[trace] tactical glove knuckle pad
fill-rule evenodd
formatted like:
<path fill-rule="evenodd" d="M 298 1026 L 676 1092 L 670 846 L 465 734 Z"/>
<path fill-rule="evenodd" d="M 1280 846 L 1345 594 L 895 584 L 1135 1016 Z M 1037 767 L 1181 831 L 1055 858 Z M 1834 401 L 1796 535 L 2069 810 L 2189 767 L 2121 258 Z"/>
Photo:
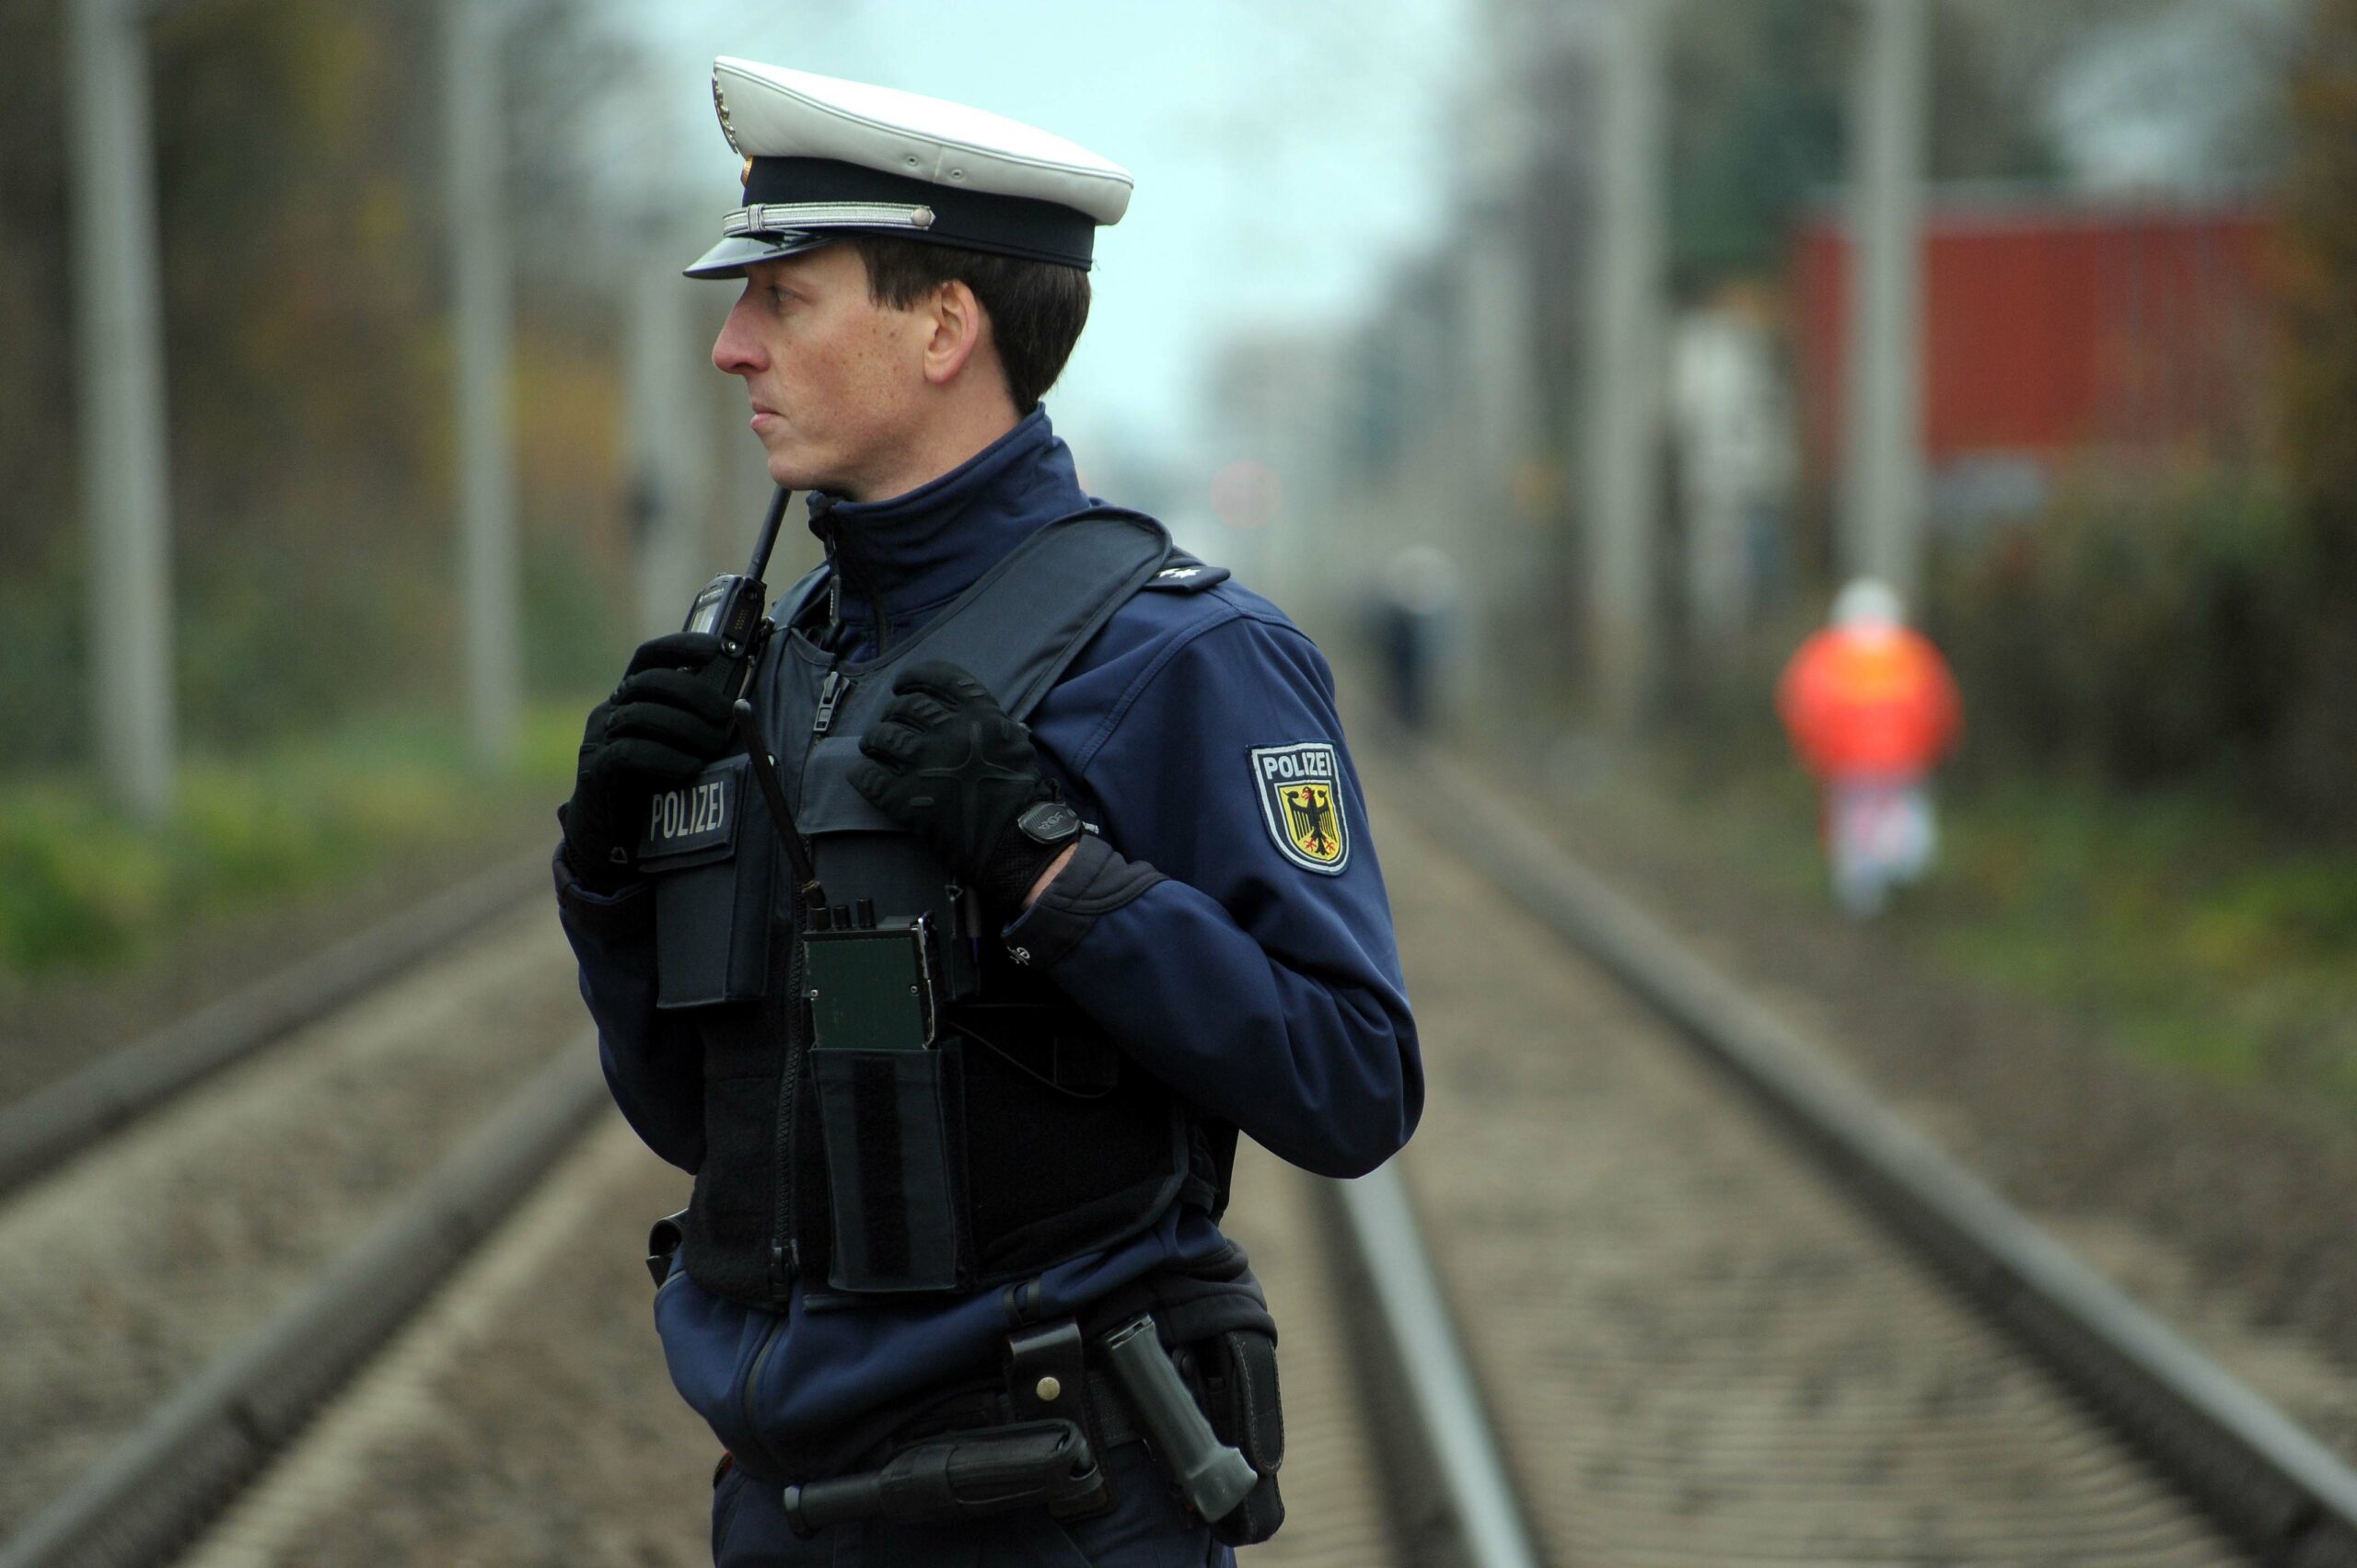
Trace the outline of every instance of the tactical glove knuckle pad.
<path fill-rule="evenodd" d="M 862 741 L 861 750 L 875 761 L 853 777 L 854 787 L 924 842 L 968 883 L 1001 910 L 1016 909 L 1055 852 L 1032 842 L 1014 825 L 1024 808 L 1052 793 L 1041 774 L 1028 727 L 1010 717 L 980 682 L 963 670 L 937 661 L 914 667 L 896 679 L 893 696 Z"/>
<path fill-rule="evenodd" d="M 654 638 L 639 645 L 627 667 L 626 677 L 656 668 L 682 669 L 700 668 L 719 654 L 719 640 L 714 633 L 680 632 Z"/>

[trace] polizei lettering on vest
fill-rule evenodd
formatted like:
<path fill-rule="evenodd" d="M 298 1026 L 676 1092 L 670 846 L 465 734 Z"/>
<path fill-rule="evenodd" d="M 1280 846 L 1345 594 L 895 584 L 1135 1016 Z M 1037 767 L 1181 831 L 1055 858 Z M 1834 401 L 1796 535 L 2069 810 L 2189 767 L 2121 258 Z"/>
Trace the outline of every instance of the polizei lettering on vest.
<path fill-rule="evenodd" d="M 1336 763 L 1330 749 L 1295 749 L 1278 752 L 1261 752 L 1258 758 L 1263 782 L 1300 780 L 1332 780 Z"/>
<path fill-rule="evenodd" d="M 647 838 L 661 841 L 719 830 L 725 825 L 726 799 L 723 781 L 717 779 L 656 796 L 653 800 Z"/>

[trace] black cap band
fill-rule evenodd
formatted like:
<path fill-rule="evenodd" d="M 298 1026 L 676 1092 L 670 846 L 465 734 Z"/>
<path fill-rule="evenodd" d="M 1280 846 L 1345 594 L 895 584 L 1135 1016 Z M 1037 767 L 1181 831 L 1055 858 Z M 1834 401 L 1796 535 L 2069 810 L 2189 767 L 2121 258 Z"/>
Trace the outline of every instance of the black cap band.
<path fill-rule="evenodd" d="M 813 230 L 867 232 L 1087 269 L 1092 261 L 1096 222 L 1078 210 L 1039 199 L 984 193 L 953 184 L 900 176 L 834 159 L 755 157 L 743 187 L 745 204 L 888 203 L 930 208 L 933 223 L 920 228 L 900 224 L 871 228 L 853 222 L 808 226 Z"/>

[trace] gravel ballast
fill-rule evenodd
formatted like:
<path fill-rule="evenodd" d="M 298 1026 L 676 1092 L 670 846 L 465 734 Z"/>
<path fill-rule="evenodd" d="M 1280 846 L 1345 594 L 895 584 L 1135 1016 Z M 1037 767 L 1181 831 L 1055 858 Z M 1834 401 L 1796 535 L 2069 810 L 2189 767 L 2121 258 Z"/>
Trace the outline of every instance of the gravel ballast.
<path fill-rule="evenodd" d="M 1680 825 L 1677 800 L 1629 775 L 1587 772 L 1568 780 L 1537 764 L 1492 772 L 1526 815 L 1718 967 L 1840 1057 L 1878 1094 L 2051 1232 L 2344 1456 L 2357 1461 L 2357 1214 L 2344 1196 L 2357 1188 L 2357 1130 L 2321 1109 L 2215 1082 L 2127 1052 L 2107 1039 L 2101 1019 L 1993 993 L 1915 951 L 1893 926 L 1841 919 L 1823 901 L 1795 900 L 1711 858 Z"/>
<path fill-rule="evenodd" d="M 1840 1190 L 1645 1005 L 1403 821 L 1378 821 L 1430 1069 L 1431 1104 L 1404 1171 L 1548 1560 L 1602 1564 L 2025 1562 L 2222 1564 L 2244 1560 L 2171 1488 Z"/>
<path fill-rule="evenodd" d="M 428 1568 L 535 1564 L 679 1568 L 709 1562 L 707 1509 L 715 1441 L 670 1388 L 652 1324 L 649 1283 L 636 1255 L 646 1220 L 684 1202 L 687 1179 L 647 1154 L 617 1118 L 607 1121 L 486 1243 L 482 1253 L 199 1546 L 189 1568 Z M 1238 1163 L 1239 1215 L 1229 1228 L 1250 1249 L 1281 1324 L 1289 1446 L 1283 1474 L 1289 1522 L 1274 1541 L 1242 1555 L 1266 1568 L 1387 1568 L 1384 1519 L 1306 1196 L 1307 1178 L 1248 1146 Z"/>
<path fill-rule="evenodd" d="M 473 941 L 210 1081 L 0 1205 L 0 1249 L 40 1265 L 20 1271 L 0 1302 L 0 1531 L 20 1523 L 128 1432 L 168 1393 L 293 1297 L 550 1053 L 583 1034 L 570 961 L 551 911 L 541 905 L 486 927 Z"/>

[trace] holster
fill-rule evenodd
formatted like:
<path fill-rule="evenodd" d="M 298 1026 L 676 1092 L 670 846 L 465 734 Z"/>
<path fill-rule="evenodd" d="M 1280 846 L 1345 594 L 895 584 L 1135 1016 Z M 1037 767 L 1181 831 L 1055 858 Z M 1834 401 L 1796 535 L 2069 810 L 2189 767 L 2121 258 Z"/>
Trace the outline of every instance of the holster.
<path fill-rule="evenodd" d="M 1071 1421 L 1044 1421 L 948 1434 L 902 1447 L 879 1469 L 783 1489 L 784 1509 L 790 1527 L 804 1539 L 832 1525 L 874 1516 L 913 1525 L 951 1525 L 1033 1506 L 1054 1507 L 1091 1494 L 1099 1485 L 1099 1467 L 1087 1439 Z"/>
<path fill-rule="evenodd" d="M 1240 1327 L 1179 1348 L 1175 1356 L 1181 1376 L 1202 1407 L 1216 1437 L 1239 1450 L 1260 1477 L 1254 1487 L 1228 1515 L 1211 1523 L 1214 1537 L 1232 1547 L 1257 1544 L 1273 1537 L 1285 1516 L 1277 1476 L 1283 1458 L 1284 1436 L 1273 1333 Z"/>
<path fill-rule="evenodd" d="M 855 1472 L 784 1488 L 788 1522 L 804 1538 L 833 1525 L 874 1516 L 918 1526 L 953 1524 L 1036 1506 L 1066 1519 L 1103 1513 L 1117 1502 L 1102 1455 L 1155 1430 L 1118 1376 L 1099 1368 L 1073 1319 L 1065 1318 L 1011 1332 L 1005 1345 L 1000 1392 L 969 1390 L 914 1416 L 857 1459 Z M 1246 1325 L 1178 1346 L 1168 1357 L 1186 1390 L 1173 1397 L 1194 1400 L 1220 1442 L 1239 1450 L 1257 1475 L 1249 1492 L 1210 1527 L 1215 1538 L 1230 1545 L 1254 1545 L 1273 1536 L 1285 1516 L 1277 1481 L 1284 1443 L 1271 1330 Z M 1157 1465 L 1171 1475 L 1172 1457 L 1156 1451 Z"/>
<path fill-rule="evenodd" d="M 899 1439 L 888 1438 L 859 1461 L 865 1468 L 847 1475 L 784 1489 L 784 1504 L 791 1526 L 806 1537 L 832 1524 L 873 1516 L 914 1524 L 953 1523 L 1037 1505 L 1063 1519 L 1102 1513 L 1115 1501 L 1100 1454 L 1138 1435 L 1115 1404 L 1116 1393 L 1086 1367 L 1082 1336 L 1071 1318 L 1012 1331 L 1003 1350 L 1003 1392 L 979 1400 L 969 1394 L 911 1419 Z"/>

